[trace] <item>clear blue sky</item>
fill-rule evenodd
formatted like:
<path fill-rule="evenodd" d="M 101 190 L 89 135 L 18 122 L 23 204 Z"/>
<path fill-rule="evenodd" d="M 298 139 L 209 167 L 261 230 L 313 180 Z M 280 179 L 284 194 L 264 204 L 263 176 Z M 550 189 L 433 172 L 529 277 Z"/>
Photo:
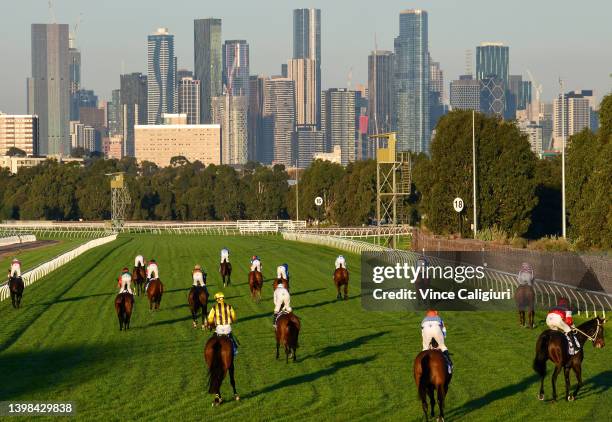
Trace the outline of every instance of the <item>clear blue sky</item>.
<path fill-rule="evenodd" d="M 216 17 L 223 19 L 223 39 L 246 39 L 250 45 L 251 73 L 276 74 L 292 53 L 292 8 L 314 7 L 322 9 L 322 62 L 324 87 L 345 87 L 351 67 L 354 85 L 367 82 L 367 54 L 373 49 L 375 33 L 379 49 L 393 49 L 393 39 L 398 33 L 398 11 L 409 8 L 423 8 L 429 12 L 429 38 L 432 57 L 441 63 L 448 93 L 448 82 L 464 72 L 466 49 L 474 50 L 481 41 L 500 41 L 510 46 L 510 69 L 512 74 L 524 74 L 528 68 L 543 87 L 543 98 L 550 99 L 558 92 L 558 76 L 563 77 L 567 90 L 592 88 L 599 99 L 612 88 L 612 0 L 571 1 L 563 0 L 439 0 L 435 1 L 357 0 L 315 0 L 309 1 L 277 0 L 54 0 L 57 22 L 73 25 L 81 12 L 83 16 L 78 33 L 78 45 L 82 52 L 82 80 L 84 88 L 93 89 L 103 98 L 108 98 L 112 89 L 118 88 L 120 72 L 146 71 L 146 37 L 158 27 L 167 27 L 174 35 L 179 68 L 193 68 L 193 18 Z M 26 112 L 26 77 L 30 75 L 30 23 L 49 23 L 48 0 L 18 0 L 4 6 L 0 19 L 0 110 L 11 113 Z"/>

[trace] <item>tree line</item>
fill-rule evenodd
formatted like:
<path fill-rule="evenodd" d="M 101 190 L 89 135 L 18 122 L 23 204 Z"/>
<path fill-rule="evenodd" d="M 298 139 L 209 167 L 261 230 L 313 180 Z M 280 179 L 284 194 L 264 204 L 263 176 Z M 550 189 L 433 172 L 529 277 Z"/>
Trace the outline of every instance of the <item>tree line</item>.
<path fill-rule="evenodd" d="M 239 169 L 223 165 L 204 166 L 201 162 L 190 162 L 183 157 L 174 157 L 169 167 L 161 168 L 150 162 L 137 163 L 135 159 L 107 160 L 96 156 L 87 158 L 83 167 L 75 163 L 59 164 L 51 159 L 37 167 L 21 169 L 15 176 L 3 169 L 0 173 L 0 217 L 4 219 L 105 220 L 110 218 L 111 199 L 109 173 L 125 172 L 131 198 L 126 218 L 136 220 L 216 220 L 297 218 L 345 226 L 371 224 L 376 220 L 376 162 L 372 160 L 353 162 L 345 168 L 338 164 L 318 160 L 300 173 L 298 186 L 288 184 L 290 177 L 283 165 L 268 167 L 252 162 Z M 561 234 L 561 164 L 559 158 L 540 160 L 532 152 L 527 138 L 514 123 L 476 113 L 477 200 L 479 228 L 494 227 L 512 236 L 535 238 Z M 429 154 L 412 155 L 412 193 L 400 205 L 402 222 L 423 226 L 437 234 L 459 233 L 470 237 L 472 220 L 472 113 L 465 111 L 453 111 L 439 120 Z M 566 181 L 568 229 L 570 237 L 583 243 L 587 247 L 612 248 L 612 200 L 610 186 L 612 173 L 612 95 L 602 101 L 600 109 L 600 127 L 596 133 L 586 130 L 569 138 L 566 156 Z M 462 197 L 466 205 L 460 216 L 452 209 L 454 197 Z M 314 198 L 319 196 L 324 200 L 321 206 L 315 206 Z"/>

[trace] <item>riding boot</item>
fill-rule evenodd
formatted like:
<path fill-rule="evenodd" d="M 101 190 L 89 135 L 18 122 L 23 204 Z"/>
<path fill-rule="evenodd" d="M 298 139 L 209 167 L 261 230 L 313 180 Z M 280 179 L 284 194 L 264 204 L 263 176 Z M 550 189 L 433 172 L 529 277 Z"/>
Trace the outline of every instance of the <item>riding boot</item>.
<path fill-rule="evenodd" d="M 570 332 L 571 342 L 572 340 L 575 346 L 575 350 L 578 351 L 581 349 L 581 346 L 576 336 L 575 332 L 571 331 L 573 332 Z"/>
<path fill-rule="evenodd" d="M 278 314 L 279 313 L 274 313 L 273 316 L 273 327 L 276 328 L 276 322 Z"/>
<path fill-rule="evenodd" d="M 450 357 L 448 350 L 446 350 L 443 352 L 443 356 L 444 354 L 446 360 L 449 367 L 449 374 L 453 366 L 453 364 Z"/>

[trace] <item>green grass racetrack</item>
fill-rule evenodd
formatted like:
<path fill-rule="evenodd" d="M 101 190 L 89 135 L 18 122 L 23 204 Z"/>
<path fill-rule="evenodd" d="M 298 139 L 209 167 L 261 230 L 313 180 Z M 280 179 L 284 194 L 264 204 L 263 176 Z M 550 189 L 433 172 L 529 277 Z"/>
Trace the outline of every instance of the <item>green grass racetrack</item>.
<path fill-rule="evenodd" d="M 361 307 L 359 296 L 359 257 L 345 253 L 352 276 L 348 301 L 337 301 L 331 277 L 337 249 L 284 241 L 276 236 L 246 237 L 141 235 L 120 237 L 117 241 L 90 251 L 25 290 L 22 310 L 12 310 L 9 299 L 0 303 L 0 401 L 75 401 L 78 420 L 243 421 L 422 420 L 422 412 L 412 377 L 412 363 L 421 346 L 420 314 L 365 312 Z M 585 385 L 574 403 L 563 402 L 563 375 L 558 378 L 559 403 L 537 401 L 538 380 L 531 368 L 537 335 L 543 328 L 543 310 L 539 310 L 537 330 L 520 329 L 515 312 L 450 312 L 443 315 L 448 328 L 447 343 L 456 366 L 446 403 L 447 420 L 484 421 L 612 421 L 612 344 L 598 351 L 587 343 L 583 371 Z M 203 347 L 210 333 L 192 328 L 187 299 L 193 265 L 200 262 L 209 274 L 210 294 L 219 290 L 218 259 L 222 246 L 230 248 L 234 285 L 224 290 L 228 301 L 236 309 L 238 320 L 233 329 L 241 344 L 236 361 L 236 383 L 242 400 L 213 408 L 207 391 Z M 275 360 L 275 342 L 271 318 L 273 308 L 271 282 L 265 282 L 262 303 L 251 302 L 247 281 L 249 257 L 256 253 L 262 258 L 264 278 L 271 278 L 277 265 L 287 261 L 291 274 L 291 305 L 302 320 L 297 362 L 286 364 L 284 359 Z M 157 259 L 166 291 L 159 312 L 149 313 L 147 299 L 138 296 L 129 332 L 120 332 L 113 305 L 118 273 L 123 266 L 132 267 L 137 252 Z M 225 399 L 232 399 L 228 378 L 222 387 Z M 547 400 L 551 396 L 550 377 L 546 381 Z"/>

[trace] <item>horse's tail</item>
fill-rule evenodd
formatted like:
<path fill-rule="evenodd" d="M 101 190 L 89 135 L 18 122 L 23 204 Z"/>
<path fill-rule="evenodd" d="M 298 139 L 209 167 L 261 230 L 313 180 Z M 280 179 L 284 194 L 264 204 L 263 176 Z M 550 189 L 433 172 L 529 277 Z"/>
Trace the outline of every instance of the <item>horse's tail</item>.
<path fill-rule="evenodd" d="M 422 401 L 426 401 L 427 394 L 427 390 L 430 383 L 430 364 L 429 362 L 430 358 L 430 354 L 425 354 L 422 358 L 420 363 L 421 367 L 421 372 L 420 376 L 418 380 L 418 391 L 419 397 Z"/>
<path fill-rule="evenodd" d="M 545 330 L 540 336 L 537 341 L 536 346 L 536 354 L 533 363 L 533 367 L 534 371 L 538 373 L 542 377 L 544 377 L 546 373 L 546 362 L 548 358 L 547 353 L 548 344 L 549 338 L 549 333 Z"/>
<path fill-rule="evenodd" d="M 221 390 L 220 389 L 225 373 L 224 365 L 222 357 L 222 345 L 220 341 L 215 341 L 212 346 L 213 350 L 212 359 L 209 369 L 209 394 L 214 394 Z"/>

